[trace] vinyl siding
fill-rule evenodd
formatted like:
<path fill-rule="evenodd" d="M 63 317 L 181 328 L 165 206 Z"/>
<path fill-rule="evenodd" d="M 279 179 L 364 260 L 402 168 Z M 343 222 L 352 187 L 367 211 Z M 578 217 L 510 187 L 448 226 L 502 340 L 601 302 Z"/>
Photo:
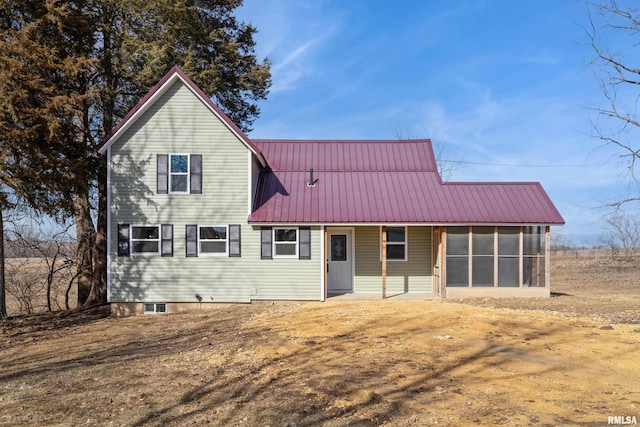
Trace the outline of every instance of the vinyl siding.
<path fill-rule="evenodd" d="M 387 261 L 387 296 L 404 293 L 417 292 L 431 292 L 433 275 L 432 260 L 432 227 L 407 227 L 408 241 L 408 261 Z M 382 292 L 381 278 L 382 264 L 380 260 L 380 227 L 376 226 L 355 228 L 355 292 Z"/>
<path fill-rule="evenodd" d="M 249 169 L 247 147 L 184 85 L 177 80 L 111 147 L 111 274 L 110 301 L 115 302 L 197 302 L 196 293 L 206 302 L 247 301 L 251 299 L 320 299 L 320 254 L 315 250 L 311 260 L 284 259 L 260 260 L 260 229 L 248 225 L 249 178 L 257 172 Z M 202 154 L 203 194 L 156 194 L 156 155 L 163 153 Z M 174 257 L 147 256 L 117 257 L 117 224 L 173 224 Z M 241 224 L 241 257 L 185 257 L 185 228 L 187 224 L 212 225 Z M 320 242 L 319 226 L 312 229 L 312 244 L 317 247 Z"/>

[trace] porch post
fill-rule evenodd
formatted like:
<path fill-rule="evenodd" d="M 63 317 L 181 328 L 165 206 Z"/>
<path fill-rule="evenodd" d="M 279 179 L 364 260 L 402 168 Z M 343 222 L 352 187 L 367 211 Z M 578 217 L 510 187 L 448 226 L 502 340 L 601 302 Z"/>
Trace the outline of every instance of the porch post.
<path fill-rule="evenodd" d="M 387 230 L 386 226 L 382 226 L 382 247 L 381 251 L 382 265 L 382 299 L 386 299 L 386 286 L 387 264 Z"/>
<path fill-rule="evenodd" d="M 440 236 L 440 244 L 439 253 L 441 265 L 440 272 L 439 282 L 440 290 L 440 294 L 441 298 L 446 298 L 446 280 L 447 272 L 446 255 L 447 247 L 446 249 L 447 232 L 447 228 L 443 226 Z"/>
<path fill-rule="evenodd" d="M 550 226 L 547 225 L 545 228 L 545 261 L 544 259 L 545 265 L 545 287 L 550 290 L 550 255 L 551 257 L 550 248 Z"/>

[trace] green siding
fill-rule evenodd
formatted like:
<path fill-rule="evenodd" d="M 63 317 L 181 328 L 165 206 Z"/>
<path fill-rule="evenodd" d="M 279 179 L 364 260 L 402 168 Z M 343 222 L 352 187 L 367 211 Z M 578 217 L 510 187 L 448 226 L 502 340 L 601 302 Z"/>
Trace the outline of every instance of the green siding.
<path fill-rule="evenodd" d="M 312 260 L 282 259 L 260 260 L 260 229 L 247 224 L 250 193 L 249 178 L 257 173 L 256 166 L 251 164 L 248 148 L 185 86 L 178 81 L 140 117 L 111 148 L 111 248 L 110 293 L 112 302 L 154 301 L 159 302 L 195 302 L 198 293 L 204 302 L 227 301 L 247 301 L 251 299 L 283 299 L 320 300 L 321 282 L 321 257 L 317 249 L 320 243 L 320 227 L 312 228 Z M 203 154 L 203 194 L 156 194 L 156 155 L 164 153 Z M 186 224 L 215 225 L 241 224 L 241 238 L 242 254 L 240 258 L 218 257 L 186 258 L 185 253 L 185 228 Z M 174 224 L 174 257 L 149 256 L 117 257 L 117 228 L 118 224 Z"/>
<path fill-rule="evenodd" d="M 415 292 L 431 292 L 433 275 L 432 246 L 432 227 L 407 227 L 408 241 L 408 261 L 387 261 L 387 295 Z M 382 292 L 381 278 L 382 264 L 380 258 L 380 227 L 376 226 L 355 227 L 355 292 Z"/>

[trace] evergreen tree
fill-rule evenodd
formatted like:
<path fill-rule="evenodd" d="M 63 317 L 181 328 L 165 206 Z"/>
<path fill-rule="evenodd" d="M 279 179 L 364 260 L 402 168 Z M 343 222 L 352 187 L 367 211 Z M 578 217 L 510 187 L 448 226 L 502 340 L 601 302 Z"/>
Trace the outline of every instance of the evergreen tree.
<path fill-rule="evenodd" d="M 266 97 L 271 83 L 268 60 L 257 62 L 254 51 L 254 27 L 237 21 L 232 12 L 243 3 L 239 0 L 92 0 L 70 2 L 48 0 L 44 3 L 10 0 L 0 5 L 1 26 L 4 34 L 0 47 L 0 98 L 2 102 L 0 130 L 12 131 L 11 135 L 1 135 L 0 157 L 7 146 L 26 151 L 32 167 L 21 168 L 24 182 L 35 181 L 40 192 L 34 206 L 67 210 L 74 214 L 78 243 L 78 303 L 96 304 L 106 300 L 106 162 L 95 155 L 95 148 L 115 125 L 156 82 L 174 65 L 179 65 L 220 107 L 242 130 L 248 130 L 259 113 L 256 102 Z M 92 222 L 92 210 L 97 200 L 97 225 Z M 41 88 L 33 96 L 26 87 L 33 85 Z M 48 169 L 55 182 L 46 181 Z M 33 113 L 34 123 L 23 121 Z M 11 180 L 0 179 L 14 190 Z M 35 73 L 34 80 L 24 78 Z M 36 159 L 44 163 L 38 167 Z"/>
<path fill-rule="evenodd" d="M 47 214 L 63 215 L 72 211 L 71 201 L 76 178 L 71 170 L 76 158 L 87 150 L 75 143 L 82 124 L 82 106 L 90 97 L 87 91 L 78 91 L 73 82 L 89 71 L 92 60 L 78 53 L 87 34 L 69 8 L 52 1 L 24 4 L 21 15 L 7 9 L 2 22 L 3 34 L 0 40 L 0 159 L 2 166 L 0 170 L 0 223 L 2 211 L 9 206 L 9 199 L 18 199 Z M 6 318 L 3 243 L 3 239 L 0 244 L 0 316 Z"/>

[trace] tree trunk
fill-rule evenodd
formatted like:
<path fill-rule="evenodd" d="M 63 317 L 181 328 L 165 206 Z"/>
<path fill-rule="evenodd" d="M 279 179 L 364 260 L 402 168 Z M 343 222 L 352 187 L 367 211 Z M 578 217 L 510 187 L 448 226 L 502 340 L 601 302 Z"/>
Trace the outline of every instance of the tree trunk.
<path fill-rule="evenodd" d="M 76 234 L 77 244 L 76 262 L 78 271 L 77 279 L 78 289 L 78 306 L 84 304 L 90 294 L 93 280 L 92 253 L 92 248 L 95 231 L 91 217 L 90 206 L 88 198 L 88 194 L 77 193 L 74 197 Z"/>
<path fill-rule="evenodd" d="M 93 277 L 91 290 L 87 299 L 84 304 L 86 306 L 99 304 L 103 304 L 107 302 L 107 284 L 106 280 L 107 272 L 107 208 L 108 210 L 106 193 L 107 193 L 106 171 L 107 165 L 106 157 L 102 156 L 99 160 L 98 172 L 98 196 L 97 229 L 93 249 Z"/>
<path fill-rule="evenodd" d="M 4 321 L 7 317 L 5 291 L 5 266 L 4 243 L 4 232 L 3 215 L 2 206 L 0 206 L 0 321 Z"/>

